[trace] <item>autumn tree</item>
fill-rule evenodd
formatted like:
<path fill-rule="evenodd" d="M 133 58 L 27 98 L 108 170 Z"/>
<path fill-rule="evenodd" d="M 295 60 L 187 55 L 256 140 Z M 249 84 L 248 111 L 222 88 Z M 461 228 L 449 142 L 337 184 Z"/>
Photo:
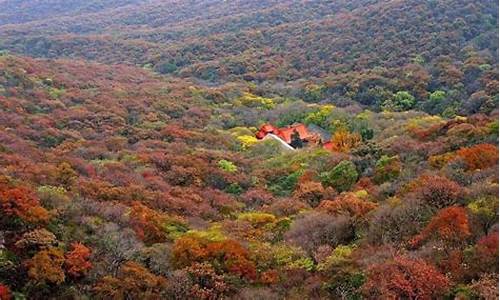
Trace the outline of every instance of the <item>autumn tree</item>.
<path fill-rule="evenodd" d="M 149 208 L 138 202 L 134 202 L 132 205 L 130 214 L 131 226 L 137 234 L 139 238 L 143 240 L 147 243 L 158 243 L 166 241 L 167 237 L 164 229 L 165 221 L 163 217 L 157 212 Z"/>
<path fill-rule="evenodd" d="M 186 236 L 176 240 L 172 250 L 173 264 L 178 267 L 184 267 L 189 266 L 195 262 L 211 262 L 217 268 L 219 272 L 229 272 L 234 274 L 251 280 L 255 279 L 256 275 L 255 265 L 249 259 L 248 251 L 244 248 L 236 241 L 232 240 L 212 241 L 194 237 Z"/>
<path fill-rule="evenodd" d="M 429 176 L 425 175 L 419 178 L 415 183 L 417 196 L 430 206 L 438 209 L 457 204 L 463 197 L 463 189 L 455 182 L 444 177 L 433 175 Z"/>
<path fill-rule="evenodd" d="M 62 284 L 65 280 L 65 275 L 63 269 L 64 260 L 64 256 L 63 251 L 56 248 L 49 248 L 36 253 L 33 258 L 27 261 L 26 265 L 28 268 L 28 276 L 33 280 L 38 283 L 43 283 Z"/>
<path fill-rule="evenodd" d="M 70 188 L 74 182 L 75 182 L 78 175 L 76 172 L 68 162 L 61 162 L 57 167 L 55 171 L 55 178 L 56 184 L 64 186 L 66 188 Z"/>
<path fill-rule="evenodd" d="M 428 264 L 422 260 L 403 257 L 397 257 L 393 259 L 370 267 L 367 272 L 367 281 L 361 288 L 363 295 L 369 299 L 399 299 L 403 298 L 410 299 L 431 299 L 443 297 L 450 284 L 449 280 L 442 274 L 437 271 L 433 266 Z"/>
<path fill-rule="evenodd" d="M 361 199 L 353 193 L 346 193 L 342 194 L 333 200 L 326 200 L 322 201 L 318 207 L 318 210 L 321 210 L 333 215 L 343 215 L 360 219 L 364 218 L 368 213 L 378 207 L 377 204 L 367 200 Z"/>
<path fill-rule="evenodd" d="M 16 247 L 23 249 L 33 249 L 40 248 L 42 249 L 47 248 L 56 244 L 57 240 L 56 236 L 51 232 L 43 228 L 39 229 L 36 229 L 27 233 L 23 234 L 22 238 L 15 243 Z"/>
<path fill-rule="evenodd" d="M 66 271 L 71 277 L 78 278 L 84 275 L 91 269 L 92 265 L 90 261 L 91 250 L 87 247 L 79 242 L 71 243 L 72 250 L 65 254 L 65 259 L 64 266 Z"/>
<path fill-rule="evenodd" d="M 96 285 L 93 290 L 98 300 L 99 299 L 160 299 L 167 285 L 167 280 L 163 277 L 154 275 L 142 266 L 134 262 L 128 261 L 121 266 L 116 276 L 104 276 Z"/>
<path fill-rule="evenodd" d="M 447 208 L 441 209 L 431 220 L 421 233 L 415 237 L 410 241 L 410 245 L 414 247 L 418 246 L 426 240 L 433 238 L 443 241 L 449 244 L 454 244 L 462 242 L 471 235 L 467 215 L 467 211 L 461 207 L 453 206 Z"/>
<path fill-rule="evenodd" d="M 320 202 L 324 196 L 325 190 L 321 183 L 313 181 L 306 181 L 298 184 L 293 194 L 294 198 L 296 198 L 308 204 L 312 207 L 316 207 Z"/>
<path fill-rule="evenodd" d="M 224 278 L 222 275 L 218 275 L 210 264 L 205 262 L 206 263 L 195 263 L 185 269 L 190 276 L 192 283 L 191 287 L 188 295 L 194 299 L 218 299 L 228 292 L 229 292 L 229 286 L 224 282 Z"/>
<path fill-rule="evenodd" d="M 468 263 L 468 272 L 470 277 L 477 277 L 483 273 L 498 273 L 498 264 L 499 242 L 498 231 L 493 231 L 479 240 L 471 251 L 467 255 L 466 260 Z"/>
<path fill-rule="evenodd" d="M 463 159 L 467 165 L 468 170 L 473 170 L 486 168 L 494 166 L 498 164 L 499 155 L 498 152 L 498 148 L 493 145 L 489 144 L 480 144 L 467 148 L 463 148 L 457 151 L 457 155 Z"/>
<path fill-rule="evenodd" d="M 342 152 L 347 152 L 361 144 L 361 137 L 359 133 L 351 133 L 345 129 L 339 129 L 334 133 L 330 142 L 332 146 L 331 147 L 331 151 Z"/>
<path fill-rule="evenodd" d="M 24 187 L 18 187 L 12 188 L 0 187 L 0 206 L 5 214 L 9 216 L 16 216 L 27 222 L 34 223 L 47 222 L 50 217 L 49 212 L 39 205 L 39 200 L 32 192 L 32 191 Z"/>

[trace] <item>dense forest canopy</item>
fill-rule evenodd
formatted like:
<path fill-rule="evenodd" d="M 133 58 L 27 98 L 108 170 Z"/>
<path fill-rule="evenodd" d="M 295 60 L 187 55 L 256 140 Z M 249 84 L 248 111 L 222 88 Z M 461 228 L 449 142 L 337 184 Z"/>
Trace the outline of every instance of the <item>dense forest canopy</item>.
<path fill-rule="evenodd" d="M 0 0 L 0 299 L 357 299 L 498 299 L 498 3 L 493 1 L 437 0 L 239 1 L 164 1 Z"/>

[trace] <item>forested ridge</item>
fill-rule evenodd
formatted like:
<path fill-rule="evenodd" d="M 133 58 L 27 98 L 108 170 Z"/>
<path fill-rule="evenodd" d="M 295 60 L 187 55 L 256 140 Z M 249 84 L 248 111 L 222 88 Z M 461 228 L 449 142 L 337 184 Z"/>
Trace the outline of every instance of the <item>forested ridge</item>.
<path fill-rule="evenodd" d="M 434 0 L 424 1 L 367 0 L 347 1 L 158 1 L 0 0 L 0 299 L 497 299 L 498 289 L 498 3 L 491 1 Z M 273 139 L 258 137 L 265 125 L 283 130 L 299 123 L 328 137 L 318 143 L 292 136 L 292 151 Z"/>

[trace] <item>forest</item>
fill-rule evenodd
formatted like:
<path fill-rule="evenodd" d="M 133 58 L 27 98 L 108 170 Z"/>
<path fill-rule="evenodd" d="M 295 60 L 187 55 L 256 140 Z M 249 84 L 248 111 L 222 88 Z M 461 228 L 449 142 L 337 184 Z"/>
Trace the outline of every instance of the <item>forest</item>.
<path fill-rule="evenodd" d="M 0 300 L 23 299 L 244 299 L 498 299 L 499 246 L 498 235 L 498 154 L 498 2 L 454 0 L 368 0 L 308 1 L 240 0 L 162 1 L 0 0 Z"/>

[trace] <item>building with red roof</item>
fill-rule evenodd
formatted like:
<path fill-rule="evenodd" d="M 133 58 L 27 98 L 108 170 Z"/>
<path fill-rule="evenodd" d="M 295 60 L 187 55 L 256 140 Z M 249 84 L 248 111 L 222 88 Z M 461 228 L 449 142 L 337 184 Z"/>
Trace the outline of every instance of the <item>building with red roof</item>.
<path fill-rule="evenodd" d="M 272 134 L 278 137 L 286 143 L 290 145 L 292 143 L 293 135 L 297 134 L 301 141 L 306 142 L 312 141 L 315 142 L 319 141 L 319 136 L 315 133 L 311 133 L 305 125 L 300 123 L 297 123 L 286 127 L 278 128 L 275 127 L 270 124 L 265 124 L 261 126 L 260 130 L 255 134 L 258 139 L 264 139 L 268 134 Z"/>

